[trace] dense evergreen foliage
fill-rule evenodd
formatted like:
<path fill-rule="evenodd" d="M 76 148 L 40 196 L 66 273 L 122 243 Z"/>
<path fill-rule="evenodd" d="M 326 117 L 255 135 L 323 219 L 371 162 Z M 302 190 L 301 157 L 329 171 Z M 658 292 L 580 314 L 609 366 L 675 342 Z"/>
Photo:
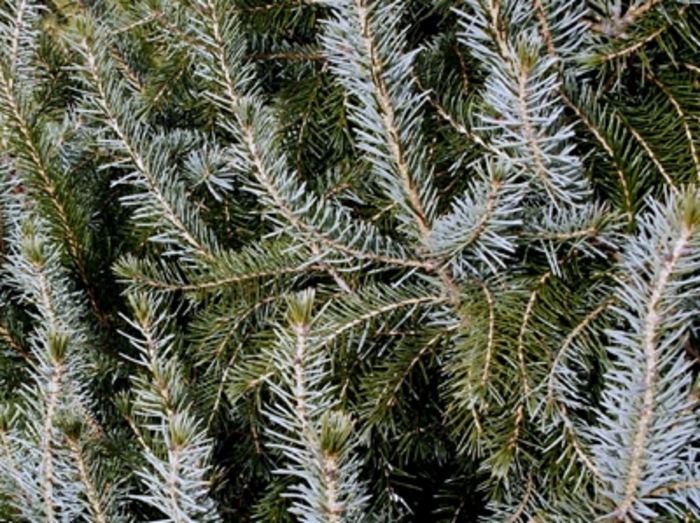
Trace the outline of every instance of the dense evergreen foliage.
<path fill-rule="evenodd" d="M 700 5 L 670 0 L 0 0 L 0 304 L 0 520 L 11 522 L 235 522 L 700 521 L 700 382 Z"/>

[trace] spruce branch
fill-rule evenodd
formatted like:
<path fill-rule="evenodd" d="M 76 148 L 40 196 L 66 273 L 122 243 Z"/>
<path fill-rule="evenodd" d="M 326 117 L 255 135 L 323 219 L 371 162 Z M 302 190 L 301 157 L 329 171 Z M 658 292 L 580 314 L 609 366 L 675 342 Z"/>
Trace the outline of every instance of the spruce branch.
<path fill-rule="evenodd" d="M 525 357 L 526 352 L 525 339 L 530 329 L 529 323 L 533 316 L 535 305 L 547 283 L 555 274 L 551 271 L 546 271 L 538 280 L 535 287 L 530 293 L 522 318 L 518 332 L 517 341 L 517 356 L 523 399 L 529 399 L 530 395 L 530 379 L 527 368 L 528 366 Z"/>
<path fill-rule="evenodd" d="M 686 393 L 691 381 L 679 349 L 693 313 L 682 306 L 683 301 L 693 290 L 697 278 L 693 275 L 699 266 L 697 242 L 700 229 L 697 194 L 695 190 L 686 190 L 681 195 L 670 194 L 666 205 L 651 201 L 652 214 L 643 222 L 639 236 L 628 244 L 623 263 L 628 275 L 618 288 L 619 305 L 614 308 L 628 326 L 628 331 L 616 330 L 610 333 L 616 347 L 617 360 L 607 374 L 608 382 L 603 401 L 604 409 L 599 424 L 592 429 L 596 464 L 606 480 L 605 493 L 614 505 L 610 515 L 621 521 L 636 519 L 648 520 L 658 514 L 657 507 L 668 506 L 672 499 L 648 496 L 663 486 L 669 475 L 682 471 L 683 447 L 692 441 L 694 423 Z"/>
<path fill-rule="evenodd" d="M 322 344 L 329 347 L 336 342 L 360 327 L 364 332 L 354 344 L 358 354 L 362 354 L 362 347 L 368 334 L 368 330 L 374 321 L 382 322 L 374 330 L 378 331 L 389 330 L 384 325 L 382 318 L 400 312 L 399 318 L 407 318 L 415 312 L 419 307 L 437 306 L 449 302 L 449 297 L 431 294 L 421 289 L 412 290 L 396 289 L 383 285 L 377 285 L 364 288 L 362 295 L 346 296 L 333 301 L 330 305 L 326 315 L 323 328 L 328 332 Z M 399 320 L 392 325 L 403 323 Z"/>
<path fill-rule="evenodd" d="M 384 437 L 405 437 L 403 424 L 399 421 L 406 411 L 411 411 L 410 399 L 416 395 L 425 381 L 434 362 L 440 358 L 444 349 L 449 342 L 451 335 L 461 327 L 458 321 L 453 324 L 438 328 L 425 329 L 420 332 L 403 336 L 386 355 L 373 373 L 362 380 L 362 388 L 366 401 L 360 406 L 363 420 L 367 426 L 382 433 Z M 423 312 L 429 318 L 432 311 Z M 345 395 L 345 391 L 341 390 L 341 397 Z"/>
<path fill-rule="evenodd" d="M 635 126 L 619 112 L 615 111 L 615 117 L 619 119 L 638 143 L 645 151 L 652 162 L 664 179 L 669 188 L 674 192 L 678 190 L 667 170 L 661 162 L 657 154 Z"/>
<path fill-rule="evenodd" d="M 196 395 L 199 403 L 208 414 L 207 423 L 208 430 L 217 418 L 224 413 L 228 404 L 227 399 L 236 404 L 235 400 L 250 392 L 249 377 L 244 378 L 242 384 L 238 383 L 242 373 L 241 366 L 250 360 L 260 348 L 253 336 L 262 326 L 266 326 L 276 315 L 279 308 L 284 302 L 286 295 L 274 293 L 269 296 L 264 289 L 256 289 L 249 294 L 242 294 L 235 305 L 226 300 L 199 315 L 193 325 L 189 339 L 198 358 L 196 365 L 202 374 L 200 387 Z M 237 392 L 232 391 L 240 386 Z"/>
<path fill-rule="evenodd" d="M 122 407 L 136 427 L 143 427 L 148 433 L 146 438 L 142 438 L 142 449 L 145 466 L 137 472 L 148 493 L 132 496 L 156 508 L 174 522 L 207 521 L 219 521 L 213 502 L 207 495 L 210 484 L 207 478 L 211 467 L 207 464 L 211 451 L 211 442 L 206 436 L 201 422 L 197 417 L 185 386 L 180 364 L 174 352 L 174 335 L 162 308 L 162 302 L 145 294 L 130 294 L 128 299 L 135 319 L 124 318 L 139 335 L 124 334 L 140 354 L 136 362 L 143 370 L 143 374 L 134 378 L 133 407 Z"/>
<path fill-rule="evenodd" d="M 224 90 L 226 96 L 225 103 L 230 104 L 229 111 L 238 105 L 238 100 L 242 93 L 240 91 L 244 84 L 243 75 L 244 71 L 240 53 L 232 46 L 238 42 L 238 49 L 241 49 L 240 33 L 235 25 L 237 18 L 232 12 L 227 23 L 223 15 L 227 6 L 222 2 L 217 2 L 213 0 L 208 0 L 199 3 L 209 18 L 207 26 L 211 28 L 211 36 L 203 42 L 210 41 L 215 60 L 212 70 L 213 78 L 220 77 L 219 83 Z"/>
<path fill-rule="evenodd" d="M 86 116 L 104 124 L 114 135 L 116 140 L 106 136 L 102 138 L 104 144 L 116 154 L 115 166 L 130 165 L 135 171 L 122 178 L 119 182 L 145 191 L 125 197 L 125 201 L 137 208 L 137 218 L 143 226 L 166 225 L 170 230 L 153 237 L 152 240 L 171 246 L 184 259 L 190 261 L 194 256 L 204 260 L 212 260 L 218 244 L 214 236 L 202 222 L 198 214 L 185 197 L 183 187 L 173 175 L 171 167 L 166 164 L 169 152 L 168 135 L 161 135 L 149 140 L 147 126 L 132 117 L 139 112 L 139 104 L 124 97 L 128 90 L 118 80 L 114 81 L 114 71 L 107 57 L 103 39 L 107 37 L 97 28 L 92 28 L 87 20 L 75 38 L 74 48 L 85 61 L 78 69 L 83 75 L 78 79 L 83 82 L 87 91 L 87 99 L 92 107 L 82 110 Z"/>
<path fill-rule="evenodd" d="M 241 109 L 243 138 L 246 149 L 239 152 L 241 158 L 256 177 L 258 184 L 251 184 L 248 190 L 257 195 L 276 214 L 282 219 L 271 217 L 274 224 L 283 229 L 288 222 L 302 235 L 308 237 L 311 241 L 336 251 L 342 256 L 336 263 L 341 262 L 348 256 L 386 265 L 431 268 L 430 264 L 421 260 L 411 259 L 406 249 L 397 242 L 380 234 L 378 230 L 368 223 L 350 219 L 347 211 L 304 191 L 304 185 L 297 185 L 284 167 L 283 158 L 276 135 L 272 134 L 277 126 L 274 117 L 254 99 Z"/>
<path fill-rule="evenodd" d="M 686 114 L 686 109 L 682 107 L 681 102 L 668 86 L 663 83 L 659 78 L 651 73 L 647 73 L 647 77 L 664 93 L 673 107 L 683 127 L 683 130 L 687 139 L 688 145 L 696 174 L 696 178 L 700 181 L 700 155 L 698 151 L 698 138 L 694 137 L 698 130 L 691 128 L 693 120 L 689 114 Z"/>
<path fill-rule="evenodd" d="M 353 3 L 328 3 L 337 14 L 327 22 L 327 30 L 323 41 L 331 68 L 349 93 L 358 100 L 350 106 L 352 118 L 358 126 L 358 147 L 370 155 L 369 160 L 377 172 L 379 182 L 390 198 L 399 203 L 402 213 L 399 217 L 405 226 L 417 231 L 419 238 L 425 245 L 435 210 L 426 202 L 434 201 L 431 172 L 425 162 L 426 153 L 419 137 L 420 113 L 424 97 L 411 93 L 414 89 L 410 66 L 415 53 L 404 51 L 405 44 L 403 32 L 393 24 L 399 20 L 400 5 L 392 2 L 382 7 L 359 0 Z M 379 20 L 393 20 L 391 26 L 379 26 Z"/>
<path fill-rule="evenodd" d="M 578 400 L 566 398 L 567 393 L 573 389 L 571 381 L 577 379 L 572 372 L 565 368 L 567 360 L 574 359 L 574 352 L 577 350 L 576 343 L 577 338 L 583 335 L 593 322 L 597 320 L 599 316 L 606 312 L 615 302 L 615 298 L 609 298 L 602 303 L 585 316 L 575 328 L 569 333 L 558 351 L 551 365 L 547 380 L 547 389 L 546 404 L 550 405 L 556 402 L 560 402 L 570 406 L 577 406 Z"/>
<path fill-rule="evenodd" d="M 66 253 L 74 263 L 81 280 L 88 293 L 89 302 L 97 317 L 104 323 L 106 318 L 97 302 L 94 286 L 88 275 L 85 245 L 88 241 L 87 220 L 81 213 L 74 199 L 65 189 L 65 180 L 68 174 L 60 165 L 60 158 L 56 158 L 55 149 L 59 149 L 67 129 L 60 129 L 58 133 L 40 132 L 34 128 L 35 123 L 42 120 L 42 115 L 36 111 L 31 103 L 39 88 L 35 79 L 26 73 L 33 68 L 37 50 L 37 29 L 40 7 L 29 1 L 21 1 L 14 6 L 14 20 L 0 20 L 0 39 L 9 49 L 9 55 L 0 54 L 0 112 L 4 114 L 10 131 L 11 148 L 10 154 L 17 157 L 18 175 L 34 194 L 55 223 L 54 237 L 62 239 Z M 8 19 L 12 9 L 8 6 Z"/>
<path fill-rule="evenodd" d="M 280 384 L 271 383 L 271 388 L 279 400 L 279 404 L 269 409 L 268 415 L 277 428 L 269 430 L 280 443 L 272 444 L 283 451 L 290 464 L 289 468 L 279 469 L 277 473 L 298 477 L 302 482 L 295 485 L 287 495 L 293 500 L 292 512 L 305 522 L 319 521 L 331 523 L 350 521 L 361 521 L 366 518 L 365 505 L 367 500 L 359 479 L 359 462 L 352 452 L 356 444 L 352 439 L 353 425 L 349 416 L 337 408 L 337 401 L 333 397 L 333 388 L 324 380 L 323 368 L 327 363 L 327 357 L 321 350 L 322 333 L 315 333 L 313 310 L 315 293 L 310 289 L 289 300 L 287 317 L 288 327 L 278 329 L 277 334 L 281 350 L 274 351 L 272 355 L 281 365 L 276 366 L 283 370 Z"/>
<path fill-rule="evenodd" d="M 432 169 L 427 162 L 428 153 L 419 133 L 424 98 L 416 93 L 411 68 L 416 53 L 404 51 L 405 44 L 403 31 L 393 24 L 388 27 L 381 26 L 379 20 L 400 20 L 400 4 L 388 3 L 385 7 L 359 0 L 354 3 L 328 3 L 336 13 L 335 17 L 327 22 L 323 43 L 332 71 L 351 96 L 358 101 L 349 104 L 350 117 L 357 126 L 358 148 L 368 154 L 368 160 L 376 173 L 377 182 L 388 198 L 398 205 L 398 219 L 426 252 L 430 265 L 438 267 L 435 271 L 444 285 L 452 301 L 458 302 L 458 290 L 452 274 L 441 265 L 440 260 L 433 260 L 429 238 L 438 198 L 434 188 Z"/>
<path fill-rule="evenodd" d="M 12 251 L 8 258 L 11 281 L 18 289 L 22 300 L 34 307 L 33 319 L 36 323 L 29 340 L 32 362 L 30 369 L 31 381 L 21 393 L 20 422 L 8 432 L 5 440 L 10 476 L 21 493 L 15 501 L 15 508 L 28 519 L 57 521 L 65 517 L 87 517 L 91 510 L 80 501 L 83 496 L 93 494 L 106 500 L 99 511 L 116 517 L 116 506 L 111 487 L 104 481 L 95 482 L 92 478 L 80 475 L 80 463 L 73 462 L 70 441 L 83 446 L 95 438 L 94 430 L 77 430 L 81 425 L 92 427 L 97 425 L 90 411 L 93 404 L 86 392 L 87 374 L 95 365 L 95 352 L 86 343 L 88 331 L 82 323 L 84 315 L 82 296 L 72 291 L 60 264 L 58 248 L 45 234 L 47 224 L 33 215 L 24 201 L 19 201 L 24 207 L 12 239 Z M 75 483 L 72 479 L 75 475 L 81 479 Z"/>
<path fill-rule="evenodd" d="M 95 461 L 85 451 L 79 438 L 80 434 L 79 433 L 66 434 L 66 442 L 77 468 L 79 480 L 85 487 L 85 492 L 90 515 L 96 523 L 107 523 L 111 521 L 124 521 L 124 519 L 118 517 L 110 507 L 115 501 L 104 495 L 101 486 L 94 481 L 95 472 L 93 470 L 95 467 Z"/>
<path fill-rule="evenodd" d="M 604 107 L 599 109 L 600 113 L 588 112 L 583 107 L 593 107 L 592 100 L 593 94 L 590 89 L 580 89 L 579 95 L 581 99 L 581 103 L 576 103 L 565 89 L 559 89 L 560 97 L 573 111 L 606 152 L 613 164 L 617 177 L 629 224 L 634 223 L 635 198 L 631 190 L 626 169 L 620 154 L 613 150 L 613 145 L 620 142 L 619 138 L 615 139 L 615 135 L 610 132 L 615 130 L 608 128 L 601 128 L 603 123 L 611 121 L 611 116 Z"/>
<path fill-rule="evenodd" d="M 505 266 L 509 255 L 515 250 L 515 237 L 513 232 L 521 223 L 521 201 L 526 189 L 522 184 L 508 177 L 508 164 L 487 164 L 484 169 L 479 169 L 466 194 L 452 203 L 452 211 L 436 219 L 429 236 L 429 244 L 432 252 L 441 259 L 449 260 L 449 267 L 452 273 L 463 277 L 465 272 L 470 271 L 470 276 L 475 277 L 479 274 L 482 264 L 495 274 Z"/>
<path fill-rule="evenodd" d="M 491 69 L 485 85 L 484 98 L 491 112 L 479 116 L 481 123 L 474 130 L 493 134 L 490 142 L 518 162 L 525 163 L 525 173 L 536 178 L 555 204 L 574 204 L 582 199 L 587 189 L 587 184 L 583 178 L 579 160 L 563 145 L 572 132 L 569 126 L 562 124 L 562 110 L 552 92 L 559 84 L 555 67 L 557 58 L 541 54 L 541 37 L 528 31 L 529 39 L 515 39 L 502 31 L 506 24 L 500 2 L 491 2 L 487 5 L 472 1 L 470 16 L 464 11 L 459 11 L 462 30 L 460 41 Z M 525 16 L 524 7 L 508 4 L 507 14 L 514 23 Z"/>
<path fill-rule="evenodd" d="M 289 280 L 295 276 L 309 274 L 320 267 L 314 260 L 304 260 L 296 250 L 291 248 L 286 242 L 272 240 L 252 247 L 230 252 L 220 252 L 212 262 L 198 263 L 194 268 L 182 267 L 164 261 L 158 264 L 138 259 L 132 256 L 122 258 L 115 268 L 116 274 L 124 279 L 133 289 L 144 290 L 151 290 L 170 293 L 180 291 L 198 300 L 202 297 L 215 295 L 256 282 L 268 284 L 276 280 Z"/>

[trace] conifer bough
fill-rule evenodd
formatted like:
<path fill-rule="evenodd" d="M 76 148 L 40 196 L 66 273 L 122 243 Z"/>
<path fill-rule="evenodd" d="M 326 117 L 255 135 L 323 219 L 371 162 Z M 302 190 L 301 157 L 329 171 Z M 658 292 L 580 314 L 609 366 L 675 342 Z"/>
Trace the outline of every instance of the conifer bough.
<path fill-rule="evenodd" d="M 699 317 L 700 297 L 700 4 L 670 0 L 373 0 L 148 0 L 0 0 L 0 522 L 400 522 L 607 522 L 700 521 Z"/>

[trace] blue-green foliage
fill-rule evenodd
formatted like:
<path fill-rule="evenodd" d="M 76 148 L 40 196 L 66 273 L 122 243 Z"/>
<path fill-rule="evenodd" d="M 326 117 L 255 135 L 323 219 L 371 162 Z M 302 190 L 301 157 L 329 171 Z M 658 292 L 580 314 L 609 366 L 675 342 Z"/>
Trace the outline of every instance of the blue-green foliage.
<path fill-rule="evenodd" d="M 462 0 L 274 0 L 54 0 L 0 0 L 0 520 L 11 522 L 189 522 L 608 521 L 700 521 L 698 400 L 700 275 L 700 6 L 672 0 Z"/>

